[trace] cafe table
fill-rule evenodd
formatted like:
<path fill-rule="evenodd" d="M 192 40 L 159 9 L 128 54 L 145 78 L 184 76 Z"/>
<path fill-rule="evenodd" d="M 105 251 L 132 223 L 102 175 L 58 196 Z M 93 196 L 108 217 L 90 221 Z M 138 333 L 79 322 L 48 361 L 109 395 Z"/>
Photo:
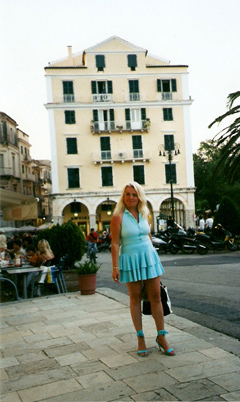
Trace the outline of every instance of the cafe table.
<path fill-rule="evenodd" d="M 20 267 L 13 266 L 9 267 L 1 267 L 2 274 L 5 270 L 9 275 L 13 275 L 15 276 L 15 280 L 13 281 L 9 280 L 15 287 L 17 298 L 19 301 L 20 299 L 18 295 L 16 284 L 17 280 L 17 275 L 21 274 L 23 277 L 23 293 L 24 299 L 27 299 L 27 278 L 30 273 L 34 273 L 34 272 L 38 273 L 42 271 L 43 271 L 44 267 L 33 267 L 29 264 L 25 264 Z M 8 279 L 3 276 L 2 275 L 1 280 L 5 280 Z"/>

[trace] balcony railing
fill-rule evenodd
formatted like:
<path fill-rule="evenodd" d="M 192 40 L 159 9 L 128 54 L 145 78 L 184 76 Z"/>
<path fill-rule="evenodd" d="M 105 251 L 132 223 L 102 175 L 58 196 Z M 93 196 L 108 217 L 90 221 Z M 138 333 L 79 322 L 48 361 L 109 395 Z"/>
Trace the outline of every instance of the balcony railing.
<path fill-rule="evenodd" d="M 138 93 L 130 93 L 129 96 L 129 101 L 140 101 L 140 94 Z"/>
<path fill-rule="evenodd" d="M 93 160 L 94 164 L 100 163 L 101 164 L 105 162 L 109 163 L 118 162 L 124 163 L 125 162 L 132 162 L 136 160 L 136 159 L 144 161 L 150 161 L 152 157 L 152 155 L 151 150 L 144 150 L 140 149 L 142 150 L 136 150 L 125 152 L 127 151 L 122 151 L 114 152 L 108 151 L 94 152 L 93 155 Z M 107 152 L 104 155 L 103 152 Z"/>
<path fill-rule="evenodd" d="M 31 181 L 35 182 L 36 179 L 34 174 L 28 173 L 24 176 L 26 177 L 23 177 L 23 180 Z"/>
<path fill-rule="evenodd" d="M 10 143 L 16 146 L 18 145 L 17 138 L 15 134 L 1 134 L 0 137 L 0 143 Z"/>
<path fill-rule="evenodd" d="M 157 101 L 163 101 L 161 100 L 165 101 L 178 100 L 178 93 L 176 92 L 158 92 L 157 95 Z"/>
<path fill-rule="evenodd" d="M 93 94 L 92 97 L 92 101 L 95 102 L 111 102 L 112 100 L 112 94 Z"/>
<path fill-rule="evenodd" d="M 99 133 L 107 131 L 110 132 L 114 131 L 122 133 L 124 131 L 149 131 L 150 127 L 151 124 L 149 119 L 145 119 L 147 120 L 141 120 L 136 122 L 128 121 L 121 122 L 117 121 L 96 122 L 92 122 L 91 126 L 90 127 L 92 133 Z"/>
<path fill-rule="evenodd" d="M 66 103 L 71 103 L 75 102 L 75 99 L 74 94 L 64 94 L 63 97 L 63 102 Z"/>

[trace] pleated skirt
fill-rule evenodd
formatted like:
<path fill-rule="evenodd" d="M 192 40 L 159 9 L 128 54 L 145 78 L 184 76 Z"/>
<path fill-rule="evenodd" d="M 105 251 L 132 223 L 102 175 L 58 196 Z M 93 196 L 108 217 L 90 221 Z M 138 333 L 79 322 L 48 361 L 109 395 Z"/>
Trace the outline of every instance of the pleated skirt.
<path fill-rule="evenodd" d="M 151 279 L 160 276 L 165 272 L 163 268 L 156 250 L 153 246 L 148 236 L 147 235 L 147 239 L 138 243 L 130 244 L 122 246 L 121 247 L 118 264 L 119 264 L 119 268 L 120 276 L 119 281 L 125 283 L 138 281 L 143 280 Z"/>

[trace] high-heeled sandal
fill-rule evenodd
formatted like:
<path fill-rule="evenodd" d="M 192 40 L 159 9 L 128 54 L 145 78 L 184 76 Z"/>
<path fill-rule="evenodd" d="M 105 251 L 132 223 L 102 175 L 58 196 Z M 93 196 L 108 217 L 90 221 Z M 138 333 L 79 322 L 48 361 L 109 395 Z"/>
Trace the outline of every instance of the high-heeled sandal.
<path fill-rule="evenodd" d="M 141 350 L 136 353 L 141 357 L 147 357 L 149 354 L 147 350 Z M 136 332 L 138 338 L 139 337 L 143 337 L 144 339 L 144 335 L 142 330 Z"/>
<path fill-rule="evenodd" d="M 176 355 L 174 351 L 175 350 L 171 348 L 166 351 L 165 351 L 163 347 L 158 341 L 158 336 L 162 336 L 161 335 L 165 336 L 168 332 L 164 330 L 159 330 L 161 331 L 157 331 L 156 343 L 158 344 L 160 350 L 163 350 L 164 353 L 169 356 L 174 356 Z"/>

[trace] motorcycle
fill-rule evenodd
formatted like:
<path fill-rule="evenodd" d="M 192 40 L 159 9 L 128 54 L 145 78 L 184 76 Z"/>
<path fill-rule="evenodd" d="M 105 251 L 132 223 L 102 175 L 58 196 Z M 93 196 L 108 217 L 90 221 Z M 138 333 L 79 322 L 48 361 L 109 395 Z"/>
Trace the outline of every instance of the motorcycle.
<path fill-rule="evenodd" d="M 197 252 L 202 255 L 207 254 L 209 250 L 218 251 L 222 251 L 226 247 L 231 251 L 236 251 L 238 248 L 238 246 L 234 240 L 234 238 L 230 232 L 223 228 L 221 224 L 217 224 L 213 229 L 210 235 L 205 234 L 196 232 L 192 227 L 188 231 L 192 233 L 197 243 Z"/>
<path fill-rule="evenodd" d="M 156 236 L 152 236 L 152 241 L 153 245 L 156 249 L 159 254 L 163 252 L 166 252 L 167 254 L 168 248 L 168 238 L 167 240 L 163 240 L 163 239 Z"/>
<path fill-rule="evenodd" d="M 161 239 L 167 243 L 164 250 L 165 252 L 169 251 L 171 254 L 175 254 L 179 251 L 181 251 L 186 254 L 193 254 L 196 249 L 196 241 L 191 236 L 187 235 L 187 234 L 181 226 L 177 224 L 175 224 L 175 228 L 168 228 L 167 230 L 163 231 L 159 231 L 156 237 Z"/>
<path fill-rule="evenodd" d="M 111 237 L 109 234 L 105 237 L 99 237 L 99 239 L 97 243 L 98 252 L 105 251 L 111 251 Z"/>

